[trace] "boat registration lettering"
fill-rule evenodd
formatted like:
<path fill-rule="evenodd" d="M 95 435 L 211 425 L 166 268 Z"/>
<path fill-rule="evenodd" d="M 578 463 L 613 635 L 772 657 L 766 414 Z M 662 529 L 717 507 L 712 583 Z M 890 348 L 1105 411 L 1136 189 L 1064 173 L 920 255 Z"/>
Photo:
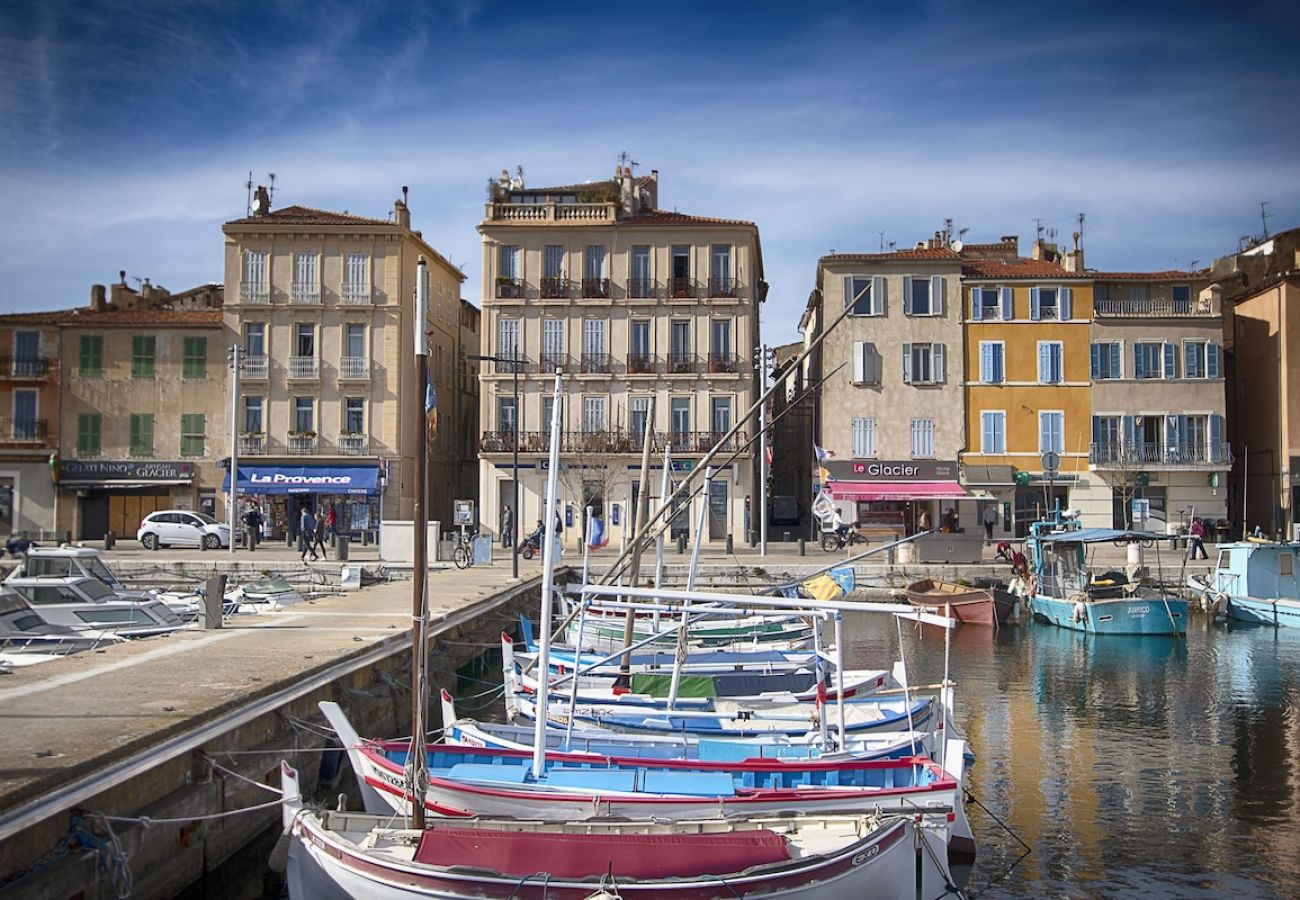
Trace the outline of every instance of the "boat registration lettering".
<path fill-rule="evenodd" d="M 865 863 L 877 855 L 880 851 L 879 846 L 874 846 L 856 855 L 851 858 L 851 865 L 855 867 Z"/>
<path fill-rule="evenodd" d="M 552 712 L 548 712 L 546 717 L 548 721 L 563 725 L 567 725 L 569 722 L 569 717 L 567 714 Z"/>
<path fill-rule="evenodd" d="M 1150 611 L 1150 605 L 1148 604 L 1133 605 L 1129 609 L 1129 614 L 1132 616 L 1148 615 Z"/>

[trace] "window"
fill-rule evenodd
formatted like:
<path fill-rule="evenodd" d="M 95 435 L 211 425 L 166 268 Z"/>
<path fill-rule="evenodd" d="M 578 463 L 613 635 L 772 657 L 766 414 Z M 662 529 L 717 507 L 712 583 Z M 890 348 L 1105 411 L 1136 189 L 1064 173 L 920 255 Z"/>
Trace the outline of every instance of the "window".
<path fill-rule="evenodd" d="M 295 327 L 295 356 L 303 358 L 315 358 L 315 326 L 310 323 L 297 323 Z"/>
<path fill-rule="evenodd" d="M 243 428 L 245 434 L 261 434 L 264 430 L 264 398 L 260 396 L 244 396 L 243 401 Z"/>
<path fill-rule="evenodd" d="M 1188 415 L 1179 417 L 1178 429 L 1180 461 L 1186 463 L 1205 463 L 1211 461 L 1207 454 L 1209 433 L 1208 424 L 1209 417 L 1204 415 Z"/>
<path fill-rule="evenodd" d="M 1004 356 L 1005 352 L 1004 341 L 981 341 L 979 345 L 980 353 L 980 382 L 987 384 L 1000 384 L 1004 382 L 1005 378 Z"/>
<path fill-rule="evenodd" d="M 79 340 L 79 360 L 78 372 L 81 378 L 98 378 L 103 376 L 103 335 L 82 335 Z"/>
<path fill-rule="evenodd" d="M 1001 454 L 1006 452 L 1005 436 L 1005 411 L 981 411 L 981 452 L 987 454 Z"/>
<path fill-rule="evenodd" d="M 715 436 L 726 434 L 732 428 L 732 401 L 730 397 L 712 397 L 711 402 L 711 427 Z"/>
<path fill-rule="evenodd" d="M 912 458 L 934 458 L 934 420 L 930 418 L 911 419 Z"/>
<path fill-rule="evenodd" d="M 734 285 L 732 277 L 732 247 L 728 245 L 714 244 L 711 249 L 710 295 L 716 297 L 732 296 L 734 292 Z"/>
<path fill-rule="evenodd" d="M 551 373 L 557 368 L 562 368 L 564 364 L 564 320 L 548 318 L 543 320 L 542 339 L 542 372 Z"/>
<path fill-rule="evenodd" d="M 691 431 L 690 398 L 684 397 L 673 397 L 671 401 L 671 431 L 674 436 L 685 435 Z"/>
<path fill-rule="evenodd" d="M 884 277 L 846 276 L 844 280 L 844 304 L 852 307 L 850 315 L 863 316 L 883 315 L 886 290 Z"/>
<path fill-rule="evenodd" d="M 1117 341 L 1111 342 L 1095 342 L 1090 345 L 1090 372 L 1092 380 L 1107 380 L 1118 379 L 1122 377 L 1122 343 Z"/>
<path fill-rule="evenodd" d="M 649 357 L 651 352 L 650 329 L 650 321 L 645 319 L 637 319 L 630 322 L 629 342 L 630 354 L 639 357 Z"/>
<path fill-rule="evenodd" d="M 1221 346 L 1214 342 L 1204 341 L 1184 341 L 1184 377 L 1189 379 L 1198 378 L 1221 378 Z"/>
<path fill-rule="evenodd" d="M 1068 320 L 1071 316 L 1071 289 L 1063 287 L 1032 287 L 1030 291 L 1030 319 L 1035 320 Z"/>
<path fill-rule="evenodd" d="M 881 383 L 882 371 L 882 358 L 873 342 L 853 342 L 853 383 L 877 385 Z"/>
<path fill-rule="evenodd" d="M 79 456 L 98 456 L 102 451 L 102 415 L 93 413 L 87 414 L 78 414 L 77 451 Z"/>
<path fill-rule="evenodd" d="M 548 245 L 544 247 L 543 276 L 550 279 L 561 279 L 564 274 L 564 264 L 565 248 L 561 245 Z"/>
<path fill-rule="evenodd" d="M 519 254 L 519 247 L 515 245 L 501 245 L 498 251 L 498 278 L 512 280 L 519 278 L 518 258 Z"/>
<path fill-rule="evenodd" d="M 517 427 L 516 409 L 514 396 L 500 395 L 497 399 L 497 413 L 498 431 L 505 433 L 513 433 Z"/>
<path fill-rule="evenodd" d="M 945 380 L 944 344 L 903 344 L 903 382 L 910 384 L 920 384 L 941 383 Z"/>
<path fill-rule="evenodd" d="M 317 254 L 313 252 L 295 252 L 294 257 L 294 278 L 292 286 L 293 298 L 301 302 L 319 302 L 319 285 L 317 273 Z"/>
<path fill-rule="evenodd" d="M 344 288 L 345 295 L 349 294 L 358 297 L 368 293 L 369 283 L 369 258 L 367 254 L 358 252 L 350 252 L 345 255 Z"/>
<path fill-rule="evenodd" d="M 606 322 L 602 319 L 585 319 L 583 325 L 584 340 L 583 344 L 584 370 L 592 371 L 588 366 L 604 366 L 606 350 L 605 330 Z M 594 371 L 601 371 L 604 369 L 597 369 Z"/>
<path fill-rule="evenodd" d="M 1094 463 L 1117 462 L 1121 456 L 1121 417 L 1114 415 L 1099 415 L 1093 417 L 1092 434 L 1093 449 L 1090 457 Z"/>
<path fill-rule="evenodd" d="M 206 379 L 207 375 L 206 367 L 207 357 L 207 337 L 184 337 L 183 342 L 183 379 Z"/>
<path fill-rule="evenodd" d="M 355 359 L 365 359 L 366 352 L 365 325 L 356 323 L 345 324 L 344 335 L 344 358 Z"/>
<path fill-rule="evenodd" d="M 583 431 L 587 434 L 605 431 L 605 424 L 606 398 L 602 396 L 588 396 L 583 398 Z"/>
<path fill-rule="evenodd" d="M 872 458 L 876 456 L 876 431 L 874 418 L 854 417 L 851 424 L 852 444 L 853 456 L 857 458 Z"/>
<path fill-rule="evenodd" d="M 691 279 L 690 252 L 691 248 L 685 245 L 674 245 L 671 250 L 671 275 L 669 296 L 674 297 L 694 297 L 694 285 Z"/>
<path fill-rule="evenodd" d="M 292 433 L 304 436 L 314 436 L 315 432 L 314 411 L 314 397 L 294 397 Z"/>
<path fill-rule="evenodd" d="M 244 263 L 243 282 L 244 286 L 256 292 L 265 292 L 267 285 L 267 255 L 265 251 L 244 251 Z"/>
<path fill-rule="evenodd" d="M 686 320 L 673 320 L 671 324 L 671 345 L 673 354 L 682 354 L 689 353 L 691 349 L 690 332 L 690 322 Z"/>
<path fill-rule="evenodd" d="M 1134 345 L 1134 377 L 1138 379 L 1172 379 L 1176 377 L 1176 346 L 1172 343 L 1140 342 Z"/>
<path fill-rule="evenodd" d="M 606 248 L 602 245 L 587 245 L 584 252 L 584 278 L 590 281 L 597 281 L 604 278 Z"/>
<path fill-rule="evenodd" d="M 498 322 L 497 346 L 496 355 L 504 359 L 519 359 L 519 320 L 511 318 L 500 318 Z M 497 371 L 509 371 L 510 364 L 507 363 Z"/>
<path fill-rule="evenodd" d="M 972 289 L 971 319 L 979 321 L 984 320 L 1011 320 L 1014 316 L 1012 287 L 978 286 Z"/>
<path fill-rule="evenodd" d="M 33 389 L 15 389 L 13 393 L 13 416 L 11 430 L 11 434 L 14 439 L 31 441 L 42 437 L 38 417 L 38 391 Z"/>
<path fill-rule="evenodd" d="M 150 414 L 131 414 L 129 418 L 129 445 L 130 455 L 134 457 L 147 457 L 153 455 L 154 416 Z"/>
<path fill-rule="evenodd" d="M 244 351 L 246 357 L 261 358 L 266 355 L 266 345 L 265 338 L 266 324 L 261 322 L 246 323 L 244 327 Z"/>
<path fill-rule="evenodd" d="M 646 427 L 649 410 L 650 398 L 643 396 L 631 397 L 629 406 L 630 414 L 629 419 L 630 431 L 633 436 L 638 437 L 643 435 Z"/>
<path fill-rule="evenodd" d="M 1132 284 L 1129 291 L 1130 303 L 1134 309 L 1139 309 L 1149 304 L 1150 298 L 1150 292 L 1149 285 L 1145 284 Z"/>
<path fill-rule="evenodd" d="M 552 395 L 542 397 L 541 412 L 541 428 L 549 434 L 553 424 L 553 418 L 555 411 L 555 397 Z"/>
<path fill-rule="evenodd" d="M 156 337 L 151 335 L 147 336 L 136 335 L 132 339 L 132 378 L 150 379 L 155 377 L 155 369 Z"/>
<path fill-rule="evenodd" d="M 631 262 L 631 282 L 629 286 L 629 295 L 634 298 L 651 298 L 653 289 L 650 249 L 648 245 L 636 245 L 632 247 Z"/>
<path fill-rule="evenodd" d="M 1190 285 L 1173 285 L 1171 289 L 1171 296 L 1173 304 L 1173 311 L 1177 314 L 1186 314 L 1191 312 L 1191 290 Z"/>
<path fill-rule="evenodd" d="M 1038 341 L 1038 382 L 1042 384 L 1060 384 L 1063 380 L 1063 347 L 1061 342 L 1055 341 Z"/>
<path fill-rule="evenodd" d="M 364 397 L 346 397 L 344 403 L 343 434 L 358 435 L 364 433 L 365 428 L 364 421 Z"/>
<path fill-rule="evenodd" d="M 925 316 L 942 314 L 945 289 L 945 279 L 941 276 L 903 276 L 904 315 Z"/>
<path fill-rule="evenodd" d="M 1064 453 L 1063 430 L 1064 413 L 1056 411 L 1039 413 L 1039 453 L 1051 452 Z"/>
<path fill-rule="evenodd" d="M 732 323 L 730 319 L 714 319 L 711 323 L 711 353 L 717 359 L 731 360 L 732 352 Z"/>
<path fill-rule="evenodd" d="M 182 457 L 201 457 L 205 455 L 205 414 L 182 414 L 181 419 L 181 441 L 180 452 Z"/>

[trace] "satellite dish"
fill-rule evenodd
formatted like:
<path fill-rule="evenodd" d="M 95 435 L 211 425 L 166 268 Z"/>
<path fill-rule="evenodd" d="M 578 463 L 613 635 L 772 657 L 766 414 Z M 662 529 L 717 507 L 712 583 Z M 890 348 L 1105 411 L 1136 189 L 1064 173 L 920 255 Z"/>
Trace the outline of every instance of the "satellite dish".
<path fill-rule="evenodd" d="M 961 240 L 952 241 L 951 248 L 954 252 L 960 253 L 963 249 L 964 245 Z"/>

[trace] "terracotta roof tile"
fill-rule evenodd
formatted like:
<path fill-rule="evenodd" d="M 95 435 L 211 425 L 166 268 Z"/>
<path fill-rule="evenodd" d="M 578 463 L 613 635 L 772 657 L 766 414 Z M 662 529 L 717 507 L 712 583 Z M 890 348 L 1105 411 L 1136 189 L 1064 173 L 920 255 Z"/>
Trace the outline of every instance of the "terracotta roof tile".
<path fill-rule="evenodd" d="M 1161 281 L 1206 279 L 1210 277 L 1208 270 L 1204 270 L 1197 272 L 1189 272 L 1174 270 L 1157 272 L 1112 272 L 1090 271 L 1086 273 L 1099 281 L 1125 280 L 1134 281 Z"/>
<path fill-rule="evenodd" d="M 708 224 L 754 226 L 752 221 L 697 216 L 661 210 L 646 210 L 620 221 L 620 224 L 637 225 L 685 225 Z"/>
<path fill-rule="evenodd" d="M 252 216 L 230 221 L 227 225 L 302 225 L 306 224 L 351 225 L 396 225 L 392 221 L 365 217 L 296 205 L 292 205 L 258 216 Z"/>
<path fill-rule="evenodd" d="M 588 192 L 601 193 L 618 192 L 619 188 L 614 179 L 602 180 L 573 184 L 536 187 L 527 187 L 516 189 L 507 189 L 512 193 L 543 194 L 572 193 Z M 634 179 L 634 186 L 639 188 L 653 181 L 652 176 L 639 176 Z"/>
<path fill-rule="evenodd" d="M 959 254 L 949 248 L 916 248 L 908 250 L 899 250 L 880 253 L 853 254 L 849 253 L 824 255 L 821 259 L 822 262 L 858 261 L 957 260 L 961 258 Z"/>
<path fill-rule="evenodd" d="M 40 324 L 54 326 L 88 326 L 103 327 L 126 326 L 137 327 L 143 325 L 160 327 L 191 326 L 220 326 L 224 317 L 220 309 L 186 310 L 152 309 L 94 311 L 88 308 L 0 315 L 0 325 Z"/>
<path fill-rule="evenodd" d="M 1088 272 L 1068 272 L 1057 264 L 1045 261 L 1025 258 L 1017 258 L 1010 261 L 994 259 L 965 260 L 963 266 L 963 276 L 967 278 L 1014 279 L 1077 280 L 1093 279 L 1095 274 Z"/>

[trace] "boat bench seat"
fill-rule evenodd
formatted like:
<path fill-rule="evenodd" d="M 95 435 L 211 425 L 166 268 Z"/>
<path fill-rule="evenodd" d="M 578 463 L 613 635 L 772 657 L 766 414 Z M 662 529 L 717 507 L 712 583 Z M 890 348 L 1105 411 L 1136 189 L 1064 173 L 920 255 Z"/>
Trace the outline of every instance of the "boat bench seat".
<path fill-rule="evenodd" d="M 726 773 L 647 771 L 644 776 L 643 790 L 648 793 L 677 794 L 693 796 L 734 796 L 735 788 L 732 776 Z"/>
<path fill-rule="evenodd" d="M 567 767 L 557 766 L 548 770 L 546 781 L 551 787 L 576 787 L 597 790 L 632 792 L 636 791 L 636 778 L 637 774 L 636 770 L 596 769 L 581 767 Z"/>
<path fill-rule="evenodd" d="M 527 764 L 511 764 L 503 765 L 476 763 L 459 763 L 450 767 L 445 774 L 446 778 L 465 782 L 522 784 L 526 781 L 531 771 L 531 766 Z"/>

